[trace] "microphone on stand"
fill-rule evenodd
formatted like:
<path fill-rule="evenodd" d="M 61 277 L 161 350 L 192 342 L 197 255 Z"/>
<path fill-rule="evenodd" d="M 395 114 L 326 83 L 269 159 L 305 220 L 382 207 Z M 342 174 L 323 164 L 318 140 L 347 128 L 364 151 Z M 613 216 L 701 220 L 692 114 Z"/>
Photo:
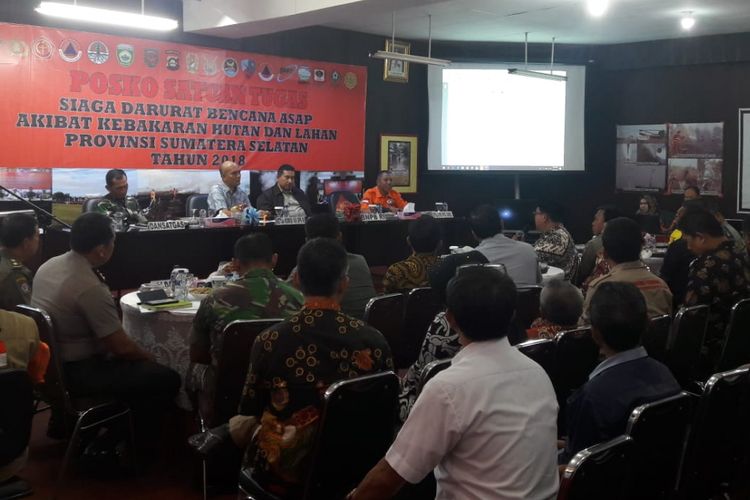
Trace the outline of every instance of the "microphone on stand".
<path fill-rule="evenodd" d="M 42 214 L 45 217 L 39 217 L 39 226 L 46 227 L 51 225 L 51 221 L 54 221 L 66 228 L 70 229 L 72 226 L 61 220 L 49 212 L 29 200 L 23 198 L 4 186 L 0 184 L 0 190 L 6 193 L 30 207 L 38 213 Z"/>

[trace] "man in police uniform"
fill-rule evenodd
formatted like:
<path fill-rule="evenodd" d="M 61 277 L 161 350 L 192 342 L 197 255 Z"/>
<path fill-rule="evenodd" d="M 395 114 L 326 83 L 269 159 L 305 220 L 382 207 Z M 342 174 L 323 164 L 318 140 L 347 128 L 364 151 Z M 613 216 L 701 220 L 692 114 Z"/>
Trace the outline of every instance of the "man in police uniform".
<path fill-rule="evenodd" d="M 106 182 L 106 189 L 109 193 L 97 204 L 97 211 L 111 217 L 116 213 L 123 213 L 123 219 L 129 224 L 142 223 L 146 223 L 147 220 L 134 197 L 127 196 L 128 190 L 128 181 L 126 173 L 120 169 L 113 169 L 108 171 L 105 178 Z"/>
<path fill-rule="evenodd" d="M 11 310 L 18 304 L 29 304 L 31 299 L 31 286 L 33 277 L 31 272 L 25 265 L 37 252 L 39 248 L 39 230 L 37 222 L 33 215 L 22 213 L 17 213 L 6 217 L 0 227 L 0 242 L 2 246 L 0 250 L 0 309 Z"/>
<path fill-rule="evenodd" d="M 591 300 L 599 286 L 606 282 L 626 282 L 631 283 L 639 289 L 645 299 L 649 318 L 667 314 L 671 315 L 672 309 L 672 293 L 666 283 L 650 271 L 647 266 L 640 261 L 642 238 L 640 228 L 636 222 L 628 218 L 620 217 L 611 220 L 607 223 L 601 237 L 603 246 L 604 256 L 609 260 L 612 267 L 610 272 L 592 281 L 587 292 L 584 307 L 581 324 L 589 324 Z"/>

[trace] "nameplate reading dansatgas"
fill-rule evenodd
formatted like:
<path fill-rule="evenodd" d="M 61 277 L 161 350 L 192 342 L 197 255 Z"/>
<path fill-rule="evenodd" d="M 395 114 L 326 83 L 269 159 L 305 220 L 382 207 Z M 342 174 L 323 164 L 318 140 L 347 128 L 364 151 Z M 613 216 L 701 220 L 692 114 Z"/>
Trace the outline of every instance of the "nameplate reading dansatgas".
<path fill-rule="evenodd" d="M 148 222 L 148 230 L 178 230 L 185 229 L 188 225 L 186 221 L 174 220 L 168 220 L 166 221 L 152 221 Z"/>

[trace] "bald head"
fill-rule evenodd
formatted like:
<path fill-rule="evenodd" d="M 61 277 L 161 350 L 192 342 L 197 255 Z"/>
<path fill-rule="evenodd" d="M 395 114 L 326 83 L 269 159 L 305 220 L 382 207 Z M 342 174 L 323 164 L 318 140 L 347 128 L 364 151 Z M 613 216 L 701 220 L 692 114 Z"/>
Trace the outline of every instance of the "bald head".
<path fill-rule="evenodd" d="M 231 190 L 235 190 L 239 185 L 241 181 L 241 170 L 243 169 L 234 162 L 230 161 L 225 161 L 220 167 L 220 173 L 222 180 Z"/>

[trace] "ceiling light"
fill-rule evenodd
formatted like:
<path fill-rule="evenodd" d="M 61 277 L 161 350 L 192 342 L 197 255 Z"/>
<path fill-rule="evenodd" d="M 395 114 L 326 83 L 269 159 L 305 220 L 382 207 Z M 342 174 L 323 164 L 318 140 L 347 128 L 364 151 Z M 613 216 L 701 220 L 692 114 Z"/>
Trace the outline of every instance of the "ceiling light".
<path fill-rule="evenodd" d="M 601 17 L 607 10 L 609 6 L 609 0 L 587 0 L 587 9 L 590 15 L 594 17 Z"/>
<path fill-rule="evenodd" d="M 508 73 L 514 75 L 537 78 L 541 79 L 557 81 L 567 81 L 567 76 L 545 73 L 538 71 L 510 68 L 512 69 L 508 69 Z"/>
<path fill-rule="evenodd" d="M 141 14 L 137 13 L 81 6 L 75 4 L 52 2 L 42 1 L 35 10 L 42 14 L 79 21 L 90 22 L 159 31 L 169 31 L 178 28 L 178 21 L 173 19 L 154 16 L 148 16 L 143 13 L 144 4 L 141 0 Z"/>
<path fill-rule="evenodd" d="M 680 22 L 682 29 L 687 31 L 693 28 L 696 22 L 695 18 L 693 17 L 692 12 L 685 12 L 683 17 L 681 18 Z"/>
<path fill-rule="evenodd" d="M 374 53 L 369 54 L 369 58 L 388 60 L 398 60 L 411 63 L 430 65 L 445 67 L 450 65 L 451 61 L 443 59 L 431 58 L 431 45 L 432 41 L 431 30 L 431 15 L 428 15 L 428 53 L 427 57 L 409 54 L 405 54 L 380 50 Z M 392 30 L 391 45 L 395 45 L 395 10 L 392 14 Z"/>

